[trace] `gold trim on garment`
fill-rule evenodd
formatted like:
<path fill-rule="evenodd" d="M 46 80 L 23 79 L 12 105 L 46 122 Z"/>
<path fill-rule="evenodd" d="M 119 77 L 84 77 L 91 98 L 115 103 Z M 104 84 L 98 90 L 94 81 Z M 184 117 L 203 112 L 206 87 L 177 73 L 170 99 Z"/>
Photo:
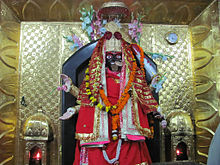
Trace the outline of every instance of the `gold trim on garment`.
<path fill-rule="evenodd" d="M 144 136 L 149 137 L 152 135 L 150 129 L 141 127 L 140 122 L 140 120 L 138 116 L 139 116 L 138 111 L 138 97 L 136 92 L 135 91 L 134 86 L 131 88 L 133 88 L 132 92 L 133 91 L 132 103 L 133 101 L 133 114 L 134 124 L 140 133 L 140 134 Z"/>
<path fill-rule="evenodd" d="M 72 84 L 71 87 L 70 92 L 73 96 L 77 98 L 79 94 L 79 88 Z"/>
<path fill-rule="evenodd" d="M 142 83 L 142 80 L 138 78 L 136 78 L 136 80 L 138 83 Z"/>
<path fill-rule="evenodd" d="M 154 100 L 147 100 L 147 102 L 146 100 L 147 104 L 152 103 L 158 103 Z M 156 107 L 157 108 L 159 106 L 151 105 L 147 105 L 150 107 Z M 142 99 L 144 98 L 141 99 L 142 98 L 138 98 L 139 101 L 144 104 Z M 143 96 L 146 97 L 147 97 L 148 96 Z M 148 98 L 145 98 L 145 100 L 146 99 Z"/>
<path fill-rule="evenodd" d="M 143 162 L 139 164 L 135 164 L 138 165 L 148 165 L 148 163 L 147 162 Z"/>
<path fill-rule="evenodd" d="M 99 128 L 100 122 L 100 112 L 99 108 L 95 107 L 94 122 L 93 129 L 93 133 L 77 133 L 75 134 L 75 138 L 79 140 L 83 140 L 85 142 L 91 142 L 97 140 L 97 139 L 99 136 L 99 130 L 100 126 Z"/>

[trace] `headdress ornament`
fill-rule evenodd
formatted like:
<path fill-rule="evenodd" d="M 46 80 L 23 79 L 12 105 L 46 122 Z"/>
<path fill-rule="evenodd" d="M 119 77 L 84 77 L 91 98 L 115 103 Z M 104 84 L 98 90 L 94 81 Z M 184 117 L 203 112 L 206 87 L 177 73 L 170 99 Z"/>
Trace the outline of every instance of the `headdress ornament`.
<path fill-rule="evenodd" d="M 105 34 L 105 39 L 106 39 L 105 43 L 106 47 L 106 51 L 121 51 L 121 42 L 122 36 L 120 32 L 118 31 L 120 30 L 118 26 L 113 22 L 109 22 L 105 27 L 107 30 L 107 32 Z"/>

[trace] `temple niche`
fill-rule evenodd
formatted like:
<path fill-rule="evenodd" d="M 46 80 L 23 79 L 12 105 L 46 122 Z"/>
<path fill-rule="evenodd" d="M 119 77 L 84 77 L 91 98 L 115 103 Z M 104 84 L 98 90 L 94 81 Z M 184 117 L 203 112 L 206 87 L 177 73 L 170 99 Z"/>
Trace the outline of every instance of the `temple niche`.
<path fill-rule="evenodd" d="M 219 17 L 220 5 L 218 0 L 193 0 L 189 1 L 179 0 L 168 1 L 164 0 L 152 1 L 148 0 L 118 1 L 90 0 L 76 1 L 60 0 L 45 1 L 41 0 L 15 1 L 1 0 L 0 5 L 0 37 L 1 41 L 0 48 L 0 109 L 0 164 L 69 165 L 73 163 L 75 143 L 74 133 L 77 115 L 70 120 L 62 122 L 58 120 L 65 108 L 75 104 L 75 97 L 56 90 L 57 86 L 63 86 L 59 74 L 67 72 L 71 74 L 73 81 L 78 87 L 82 81 L 91 53 L 95 46 L 96 37 L 93 41 L 87 36 L 87 31 L 82 29 L 81 14 L 78 10 L 89 9 L 92 5 L 95 11 L 102 9 L 105 2 L 113 2 L 117 7 L 117 2 L 122 5 L 114 13 L 103 15 L 102 19 L 112 19 L 124 13 L 128 14 L 120 19 L 120 25 L 125 36 L 125 40 L 131 43 L 132 39 L 129 35 L 129 29 L 128 24 L 132 22 L 132 12 L 135 19 L 141 13 L 142 33 L 140 39 L 140 45 L 143 49 L 157 65 L 157 71 L 166 77 L 158 96 L 161 109 L 167 121 L 167 127 L 163 130 L 159 123 L 154 123 L 155 139 L 150 139 L 147 143 L 154 145 L 156 149 L 148 148 L 154 164 L 207 164 L 209 146 L 219 124 L 219 65 L 220 61 L 219 54 L 220 50 L 219 43 L 220 38 L 219 27 Z M 82 41 L 83 45 L 90 44 L 85 52 L 81 54 L 66 37 L 74 34 Z M 166 58 L 154 58 L 152 54 L 161 55 L 167 55 Z M 107 13 L 112 11 L 106 9 Z M 73 62 L 68 65 L 68 61 Z"/>
<path fill-rule="evenodd" d="M 50 160 L 50 142 L 54 139 L 53 130 L 50 119 L 46 116 L 40 111 L 39 112 L 34 114 L 29 117 L 28 117 L 23 126 L 23 142 L 24 150 L 23 148 L 24 156 L 24 163 L 25 165 L 34 164 L 40 164 L 44 165 L 49 164 Z"/>
<path fill-rule="evenodd" d="M 165 137 L 166 139 L 166 136 L 170 136 L 171 138 L 171 159 L 172 161 L 177 160 L 195 160 L 195 150 L 194 146 L 195 142 L 195 136 L 194 127 L 191 118 L 190 114 L 187 113 L 183 111 L 179 111 L 177 110 L 171 115 L 167 117 L 169 123 L 167 129 L 169 130 L 167 134 Z"/>

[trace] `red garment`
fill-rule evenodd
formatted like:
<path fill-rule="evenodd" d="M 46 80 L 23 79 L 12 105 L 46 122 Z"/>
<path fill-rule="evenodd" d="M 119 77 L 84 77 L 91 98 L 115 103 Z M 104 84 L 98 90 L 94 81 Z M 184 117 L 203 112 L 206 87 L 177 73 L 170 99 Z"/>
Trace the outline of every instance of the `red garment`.
<path fill-rule="evenodd" d="M 144 129 L 149 129 L 148 120 L 146 116 L 149 113 L 157 110 L 157 103 L 154 99 L 146 82 L 146 80 L 144 80 L 143 76 L 139 68 L 138 68 L 135 75 L 135 79 L 133 84 L 134 88 L 135 91 L 139 99 L 134 101 L 137 102 L 138 110 L 138 114 L 134 114 L 134 120 L 138 120 L 140 122 L 138 130 L 142 131 L 142 133 L 146 133 Z M 76 135 L 77 139 L 83 139 L 83 135 L 82 137 L 77 137 L 79 133 L 80 135 L 87 134 L 90 139 L 93 135 L 92 134 L 94 131 L 94 120 L 98 120 L 94 118 L 95 116 L 95 108 L 84 104 L 83 103 L 89 104 L 89 102 L 88 95 L 86 95 L 82 97 L 82 104 L 79 111 L 78 120 L 76 127 Z M 119 84 L 115 82 L 118 80 L 115 80 L 115 75 L 111 73 L 107 73 L 106 78 L 107 76 L 107 86 L 108 98 L 113 104 L 117 102 L 119 93 Z M 84 84 L 82 84 L 81 89 L 83 92 L 81 93 L 86 93 L 85 89 L 86 89 Z M 108 78 L 108 76 L 110 76 L 113 78 Z M 117 97 L 113 97 L 116 96 L 117 94 Z"/>
<path fill-rule="evenodd" d="M 145 142 L 143 141 L 122 141 L 121 149 L 119 159 L 119 164 L 122 165 L 133 165 L 140 164 L 144 162 L 151 164 L 151 159 Z M 112 104 L 116 104 L 119 97 L 120 89 L 119 76 L 113 73 L 109 72 L 106 73 L 107 91 L 107 95 L 109 100 Z M 87 159 L 88 165 L 109 165 L 109 163 L 105 160 L 102 152 L 102 148 L 98 147 L 92 147 L 94 148 L 89 148 L 85 149 L 87 150 L 85 155 L 88 155 Z M 81 125 L 89 125 L 89 129 L 88 127 L 83 131 L 88 132 L 86 131 L 90 132 L 92 128 L 90 123 L 88 122 L 93 122 L 93 118 L 91 119 L 90 113 L 94 113 L 94 108 L 88 109 L 88 107 L 84 107 L 79 110 L 82 111 L 88 111 L 87 116 L 83 117 L 89 120 L 85 120 L 81 121 L 78 125 L 78 129 L 80 124 Z M 106 151 L 109 158 L 110 159 L 112 159 L 116 157 L 116 150 L 118 143 L 118 141 L 111 141 L 107 146 Z M 79 141 L 78 141 L 75 152 L 75 158 L 74 165 L 80 165 L 80 151 L 81 147 L 80 146 Z M 113 139 L 111 137 L 111 115 L 108 115 L 109 131 L 109 139 Z M 146 118 L 145 123 L 140 123 L 149 128 L 146 114 L 142 113 L 138 113 L 141 117 Z M 83 127 L 80 127 L 80 128 L 82 132 Z M 143 109 L 140 107 L 139 105 L 139 109 Z"/>
<path fill-rule="evenodd" d="M 144 141 L 140 142 L 127 141 L 123 141 L 122 143 L 121 150 L 119 158 L 119 164 L 122 165 L 133 165 L 140 164 L 144 162 L 151 164 L 151 159 L 149 154 L 148 149 L 145 142 Z M 103 158 L 102 148 L 95 147 L 93 148 L 88 148 L 88 165 L 111 165 Z M 116 150 L 118 142 L 116 141 L 111 141 L 107 146 L 106 151 L 109 158 L 110 159 L 111 159 L 115 158 L 116 154 Z M 80 165 L 80 149 L 79 142 L 78 142 L 76 147 L 75 154 L 75 160 L 73 165 Z"/>

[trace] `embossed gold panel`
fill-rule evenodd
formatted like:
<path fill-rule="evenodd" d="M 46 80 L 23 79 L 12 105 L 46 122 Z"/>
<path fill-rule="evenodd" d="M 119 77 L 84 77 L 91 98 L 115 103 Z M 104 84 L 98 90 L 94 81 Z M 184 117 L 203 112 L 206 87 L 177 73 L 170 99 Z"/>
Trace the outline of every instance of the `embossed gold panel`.
<path fill-rule="evenodd" d="M 60 164 L 60 155 L 59 151 L 60 147 L 61 135 L 60 122 L 57 120 L 60 115 L 60 93 L 54 90 L 60 83 L 59 75 L 61 71 L 62 64 L 74 53 L 69 50 L 69 45 L 63 37 L 71 34 L 71 30 L 88 44 L 88 39 L 85 34 L 81 30 L 80 23 L 56 22 L 23 22 L 21 26 L 21 36 L 19 20 L 13 15 L 18 15 L 21 20 L 67 20 L 72 21 L 79 18 L 78 10 L 83 6 L 87 6 L 97 2 L 83 1 L 78 4 L 67 7 L 70 2 L 56 0 L 50 1 L 46 4 L 41 0 L 36 1 L 32 0 L 28 1 L 7 1 L 5 0 L 0 2 L 0 84 L 0 164 L 22 164 L 24 147 L 22 141 L 21 134 L 24 122 L 30 116 L 42 110 L 45 115 L 49 117 L 52 122 L 54 129 L 55 138 L 51 145 L 51 154 L 50 158 L 52 164 Z M 145 51 L 153 52 L 157 52 L 174 56 L 175 57 L 164 62 L 160 60 L 154 60 L 158 65 L 159 72 L 166 74 L 167 79 L 160 93 L 160 102 L 164 115 L 170 115 L 175 114 L 175 111 L 186 111 L 195 116 L 196 131 L 197 137 L 197 147 L 198 161 L 206 163 L 209 145 L 219 121 L 219 88 L 220 84 L 219 71 L 220 56 L 219 35 L 219 10 L 217 1 L 177 1 L 172 5 L 162 0 L 156 1 L 134 1 L 128 4 L 129 8 L 133 10 L 137 10 L 143 6 L 149 6 L 144 12 L 146 15 L 144 22 L 180 24 L 187 24 L 193 19 L 209 4 L 208 8 L 190 24 L 191 37 L 187 26 L 180 26 L 144 24 L 141 45 Z M 177 33 L 180 41 L 174 45 L 169 45 L 164 38 L 166 33 L 171 31 Z M 24 95 L 26 106 L 20 105 L 20 101 Z M 46 15 L 42 15 L 39 11 L 47 11 L 47 9 L 51 9 Z M 172 13 L 179 13 L 179 17 L 175 17 Z M 20 60 L 20 67 L 18 70 L 18 56 Z M 13 12 L 12 13 L 3 2 L 7 4 Z M 191 65 L 191 50 L 193 59 Z M 179 8 L 170 8 L 179 5 Z M 20 81 L 18 78 L 18 72 L 20 75 Z M 19 57 L 19 46 L 21 48 Z M 192 107 L 194 101 L 197 103 Z M 195 11 L 193 7 L 198 7 Z M 19 38 L 21 42 L 20 46 Z"/>
<path fill-rule="evenodd" d="M 219 87 L 220 81 L 219 77 L 220 69 L 220 35 L 219 26 L 220 28 L 219 19 L 219 13 L 218 2 L 214 1 L 201 15 L 190 24 L 190 28 L 192 41 L 192 56 L 194 67 L 193 69 L 195 97 L 195 105 L 193 108 L 195 119 L 196 130 L 197 140 L 197 148 L 198 160 L 202 163 L 206 164 L 207 159 L 208 155 L 208 151 L 211 140 L 220 121 L 219 112 L 220 112 L 219 101 L 220 96 Z"/>
<path fill-rule="evenodd" d="M 84 40 L 85 43 L 89 41 L 86 36 L 80 29 L 81 24 L 77 23 L 57 23 L 35 22 L 21 22 L 21 40 L 20 63 L 20 92 L 19 99 L 22 100 L 22 96 L 25 100 L 25 104 L 28 106 L 19 105 L 19 117 L 20 121 L 18 126 L 21 132 L 24 124 L 27 118 L 36 113 L 40 110 L 49 118 L 53 126 L 55 138 L 50 145 L 51 148 L 50 159 L 51 164 L 57 164 L 60 160 L 61 156 L 59 150 L 61 146 L 61 133 L 60 126 L 61 122 L 57 119 L 60 115 L 60 111 L 61 103 L 60 92 L 54 89 L 60 85 L 60 76 L 62 65 L 72 54 L 69 48 L 70 45 L 64 40 L 63 36 L 71 35 L 72 31 L 77 35 Z M 24 156 L 22 152 L 18 152 L 19 163 L 23 163 L 22 160 Z M 18 145 L 19 150 L 22 151 L 24 148 L 20 138 Z"/>
<path fill-rule="evenodd" d="M 19 48 L 19 44 L 20 26 L 18 20 L 7 7 L 4 3 L 0 2 L 0 165 L 9 164 L 14 164 L 15 160 L 14 161 L 15 155 L 16 128 L 17 120 L 17 104 L 16 106 L 17 101 L 18 81 L 18 64 Z"/>
<path fill-rule="evenodd" d="M 69 49 L 69 43 L 67 43 L 63 37 L 71 34 L 71 31 L 85 41 L 85 44 L 89 42 L 87 36 L 80 30 L 81 23 L 71 23 L 27 22 L 22 22 L 21 27 L 21 41 L 20 64 L 20 94 L 19 99 L 25 98 L 27 107 L 20 105 L 19 108 L 20 129 L 27 118 L 34 113 L 41 109 L 43 110 L 45 115 L 49 117 L 53 123 L 55 129 L 54 133 L 56 137 L 54 144 L 53 142 L 54 148 L 52 155 L 58 155 L 58 147 L 60 144 L 60 123 L 58 120 L 60 113 L 60 93 L 56 91 L 52 92 L 54 88 L 60 84 L 60 76 L 62 65 L 73 53 Z M 184 111 L 191 112 L 191 97 L 192 93 L 191 82 L 191 68 L 190 55 L 191 57 L 188 27 L 186 26 L 154 25 L 144 25 L 143 30 L 144 31 L 142 39 L 141 45 L 145 51 L 162 53 L 174 56 L 174 58 L 166 61 L 156 60 L 159 72 L 163 73 L 166 72 L 167 79 L 161 92 L 160 93 L 160 101 L 163 112 L 167 115 L 176 109 L 176 105 Z M 171 31 L 175 31 L 179 37 L 179 42 L 175 45 L 169 45 L 165 39 L 166 34 Z M 58 157 L 52 157 L 51 162 L 56 161 Z M 127 24 L 122 26 L 126 28 Z M 20 149 L 22 148 L 20 143 L 19 145 Z M 22 155 L 18 156 L 22 158 Z"/>
<path fill-rule="evenodd" d="M 191 57 L 191 52 L 189 36 L 188 27 L 186 26 L 157 25 L 144 25 L 144 31 L 143 35 L 142 40 L 141 45 L 145 51 L 155 52 L 173 56 L 175 57 L 164 62 L 160 59 L 155 60 L 158 66 L 158 72 L 166 75 L 167 79 L 163 85 L 163 89 L 159 93 L 160 104 L 162 108 L 165 115 L 168 115 L 177 109 L 189 112 L 191 113 L 192 103 L 193 98 L 192 97 L 193 90 L 192 85 Z M 168 32 L 175 32 L 178 36 L 179 40 L 177 44 L 173 45 L 168 44 L 168 43 L 165 39 L 165 37 Z"/>
<path fill-rule="evenodd" d="M 70 21 L 76 22 L 80 21 L 80 15 L 79 10 L 84 7 L 89 8 L 92 4 L 95 10 L 99 10 L 103 3 L 110 1 L 104 0 L 46 0 L 48 1 L 42 0 L 1 0 L 6 3 L 9 8 L 16 14 L 21 21 Z M 143 23 L 148 23 L 154 24 L 158 23 L 173 24 L 187 25 L 209 5 L 213 0 L 119 0 L 126 4 L 131 12 L 137 13 L 141 13 L 146 16 L 143 19 Z M 130 22 L 130 16 L 123 21 Z"/>

